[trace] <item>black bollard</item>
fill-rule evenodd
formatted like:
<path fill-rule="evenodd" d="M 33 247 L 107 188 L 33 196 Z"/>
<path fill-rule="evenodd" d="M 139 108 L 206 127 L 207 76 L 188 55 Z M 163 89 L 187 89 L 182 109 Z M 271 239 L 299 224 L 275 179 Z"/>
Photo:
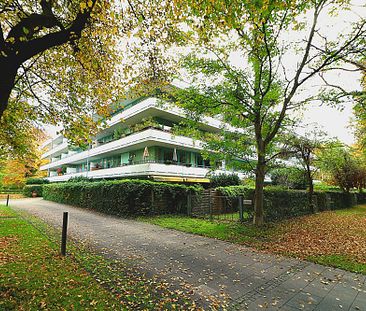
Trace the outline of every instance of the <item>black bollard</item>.
<path fill-rule="evenodd" d="M 7 197 L 6 206 L 10 205 L 9 204 L 10 194 L 8 194 Z"/>
<path fill-rule="evenodd" d="M 66 256 L 66 249 L 67 235 L 68 217 L 68 212 L 64 212 L 63 215 L 63 222 L 62 231 L 61 248 L 61 254 L 62 256 Z"/>

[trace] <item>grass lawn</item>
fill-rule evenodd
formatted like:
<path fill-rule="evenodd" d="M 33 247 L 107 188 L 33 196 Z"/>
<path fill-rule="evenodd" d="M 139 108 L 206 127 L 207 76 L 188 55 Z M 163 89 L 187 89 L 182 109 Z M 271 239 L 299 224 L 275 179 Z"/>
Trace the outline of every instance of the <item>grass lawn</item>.
<path fill-rule="evenodd" d="M 59 245 L 48 238 L 42 232 L 47 229 L 51 236 L 57 232 L 35 217 L 16 213 L 9 208 L 0 205 L 0 310 L 134 310 L 138 309 L 151 310 L 173 310 L 177 309 L 196 310 L 195 304 L 186 297 L 181 291 L 177 292 L 169 289 L 169 285 L 154 279 L 148 279 L 123 263 L 106 259 L 81 247 L 70 241 L 68 245 L 69 256 L 63 258 L 59 254 Z"/>
<path fill-rule="evenodd" d="M 273 224 L 269 224 L 261 228 L 257 228 L 250 224 L 241 224 L 237 222 L 231 222 L 216 220 L 212 221 L 181 216 L 161 216 L 140 218 L 141 220 L 164 227 L 245 245 L 264 251 L 308 260 L 318 263 L 336 267 L 355 272 L 366 274 L 366 205 L 361 205 L 352 208 L 300 217 Z"/>

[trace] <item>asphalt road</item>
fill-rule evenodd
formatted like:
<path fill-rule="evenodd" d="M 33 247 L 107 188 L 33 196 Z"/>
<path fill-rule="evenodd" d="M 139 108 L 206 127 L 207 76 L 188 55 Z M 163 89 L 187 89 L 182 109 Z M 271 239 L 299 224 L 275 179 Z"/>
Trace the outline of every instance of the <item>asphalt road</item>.
<path fill-rule="evenodd" d="M 216 296 L 220 299 L 229 295 L 230 309 L 243 310 L 366 310 L 366 291 L 365 276 L 303 261 L 262 253 L 249 248 L 221 241 L 162 228 L 148 224 L 101 214 L 91 211 L 51 202 L 38 198 L 14 200 L 10 204 L 15 210 L 24 210 L 55 226 L 61 226 L 62 212 L 69 211 L 69 233 L 76 239 L 87 241 L 106 255 L 118 259 L 133 258 L 132 262 L 138 262 L 139 267 L 150 273 L 176 283 L 178 287 L 183 282 L 188 283 L 203 300 L 208 295 Z"/>

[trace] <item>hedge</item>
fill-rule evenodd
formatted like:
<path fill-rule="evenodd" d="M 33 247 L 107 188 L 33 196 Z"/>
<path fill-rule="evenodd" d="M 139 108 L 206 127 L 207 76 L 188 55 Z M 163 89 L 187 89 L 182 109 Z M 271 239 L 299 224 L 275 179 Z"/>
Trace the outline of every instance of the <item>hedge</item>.
<path fill-rule="evenodd" d="M 37 197 L 42 197 L 43 191 L 43 185 L 29 184 L 31 185 L 25 185 L 22 192 L 24 196 L 29 197 L 33 197 L 33 192 L 36 192 L 37 196 L 36 194 Z"/>
<path fill-rule="evenodd" d="M 347 208 L 351 207 L 357 204 L 361 204 L 366 202 L 366 198 L 365 194 L 361 193 L 348 193 L 337 191 L 339 192 L 332 191 L 320 192 L 316 191 L 315 193 L 317 197 L 317 203 L 319 211 L 332 210 Z"/>
<path fill-rule="evenodd" d="M 189 191 L 196 193 L 203 189 L 197 187 L 155 182 L 143 180 L 117 180 L 115 181 L 83 182 L 58 183 L 45 185 L 43 189 L 43 193 L 44 199 L 85 208 L 89 208 L 104 213 L 122 216 L 144 215 L 172 213 L 180 213 L 185 211 L 186 207 L 186 198 Z"/>
<path fill-rule="evenodd" d="M 210 184 L 212 188 L 220 187 L 231 186 L 240 185 L 240 179 L 238 175 L 233 173 L 234 174 L 227 174 L 221 173 L 217 175 L 212 175 L 210 178 Z"/>
<path fill-rule="evenodd" d="M 289 190 L 277 189 L 272 187 L 264 188 L 264 216 L 266 221 L 275 221 L 304 215 L 313 213 L 308 204 L 308 192 L 301 190 Z M 333 210 L 351 207 L 359 203 L 366 203 L 366 194 L 347 193 L 330 191 L 328 192 L 315 192 L 317 207 L 318 211 Z M 243 196 L 244 199 L 250 199 L 254 203 L 254 189 L 249 188 L 242 186 L 231 186 L 229 187 L 219 187 L 215 189 L 222 195 L 233 198 L 239 196 Z M 252 206 L 243 206 L 249 214 L 253 214 L 253 203 Z"/>
<path fill-rule="evenodd" d="M 27 178 L 25 184 L 28 185 L 36 185 L 47 184 L 50 182 L 47 179 L 43 178 L 37 178 L 33 177 L 31 178 Z"/>
<path fill-rule="evenodd" d="M 274 221 L 310 214 L 311 211 L 307 204 L 308 200 L 307 194 L 305 191 L 297 190 L 288 190 L 278 189 L 271 187 L 273 188 L 264 189 L 264 216 L 266 221 Z M 241 196 L 245 199 L 252 200 L 252 206 L 244 206 L 244 208 L 249 214 L 253 214 L 254 196 L 255 191 L 254 189 L 241 186 L 232 186 L 230 187 L 222 187 L 216 188 L 222 195 L 230 197 Z"/>

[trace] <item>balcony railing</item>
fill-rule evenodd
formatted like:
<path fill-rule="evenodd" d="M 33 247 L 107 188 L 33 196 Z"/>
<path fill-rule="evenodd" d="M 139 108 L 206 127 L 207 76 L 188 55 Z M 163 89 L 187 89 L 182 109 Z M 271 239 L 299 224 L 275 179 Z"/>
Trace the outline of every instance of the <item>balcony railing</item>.
<path fill-rule="evenodd" d="M 128 163 L 124 163 L 108 167 L 105 167 L 101 166 L 92 168 L 88 171 L 93 171 L 107 169 L 122 167 L 129 166 L 137 165 L 154 163 L 155 164 L 163 164 L 171 166 L 189 167 L 198 168 L 202 168 L 211 169 L 212 167 L 213 166 L 202 165 L 189 163 L 179 162 L 171 160 L 164 160 L 144 159 L 146 160 L 133 161 L 133 160 Z M 77 173 L 87 172 L 87 170 L 80 170 L 76 172 Z M 71 175 L 76 174 L 74 173 L 65 173 L 61 175 Z"/>

